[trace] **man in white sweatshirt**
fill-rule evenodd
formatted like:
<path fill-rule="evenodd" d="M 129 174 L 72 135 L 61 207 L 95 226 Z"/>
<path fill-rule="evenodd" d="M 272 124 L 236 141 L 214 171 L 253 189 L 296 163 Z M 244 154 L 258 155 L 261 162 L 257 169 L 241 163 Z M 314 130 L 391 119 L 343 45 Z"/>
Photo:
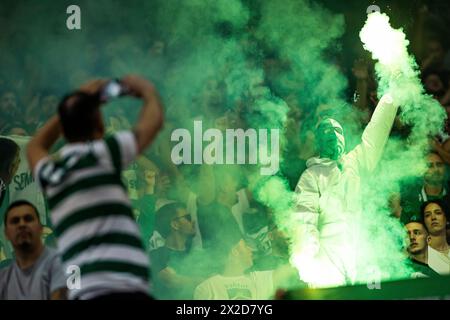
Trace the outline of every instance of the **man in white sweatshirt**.
<path fill-rule="evenodd" d="M 316 145 L 320 156 L 311 158 L 307 162 L 307 168 L 301 176 L 296 188 L 296 205 L 295 216 L 298 222 L 296 226 L 293 250 L 293 261 L 299 270 L 301 279 L 315 287 L 344 285 L 354 283 L 356 274 L 356 249 L 357 227 L 355 222 L 361 211 L 361 178 L 373 172 L 381 156 L 397 112 L 398 106 L 394 105 L 390 96 L 385 94 L 380 100 L 369 123 L 362 134 L 362 142 L 345 155 L 345 136 L 341 125 L 335 119 L 325 118 L 319 123 L 316 133 Z"/>

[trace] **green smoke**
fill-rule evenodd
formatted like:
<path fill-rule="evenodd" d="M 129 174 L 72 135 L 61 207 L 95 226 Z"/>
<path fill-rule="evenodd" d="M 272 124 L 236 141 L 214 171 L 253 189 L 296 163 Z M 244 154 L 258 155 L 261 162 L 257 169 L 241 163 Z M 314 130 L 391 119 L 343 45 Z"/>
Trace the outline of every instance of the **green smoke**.
<path fill-rule="evenodd" d="M 245 122 L 248 127 L 281 129 L 282 155 L 280 161 L 285 173 L 298 178 L 302 172 L 297 165 L 301 158 L 294 152 L 301 152 L 303 159 L 314 155 L 311 135 L 322 107 L 329 110 L 344 126 L 349 146 L 354 146 L 360 137 L 359 114 L 346 100 L 347 81 L 334 57 L 342 53 L 338 43 L 345 30 L 343 15 L 337 15 L 308 0 L 262 1 L 219 0 L 215 1 L 198 0 L 180 1 L 171 0 L 137 1 L 125 7 L 123 1 L 78 1 L 82 14 L 82 31 L 70 31 L 65 28 L 65 10 L 71 1 L 48 1 L 32 2 L 2 1 L 2 40 L 1 62 L 4 78 L 10 79 L 9 74 L 26 74 L 29 87 L 37 91 L 50 86 L 59 96 L 94 76 L 119 77 L 126 73 L 135 72 L 142 74 L 155 82 L 165 102 L 166 120 L 165 130 L 146 154 L 150 159 L 157 158 L 163 170 L 176 177 L 170 158 L 170 134 L 174 128 L 192 128 L 194 118 L 203 120 L 204 127 L 214 127 L 223 120 L 231 127 L 233 122 Z M 401 177 L 417 174 L 421 169 L 417 150 L 422 150 L 429 130 L 438 127 L 443 116 L 433 100 L 423 94 L 413 60 L 401 49 L 397 61 L 400 71 L 377 64 L 380 95 L 388 91 L 402 106 L 402 120 L 414 125 L 410 145 L 394 141 L 387 147 L 386 158 L 380 166 L 377 183 L 370 184 L 365 219 L 361 221 L 362 236 L 361 255 L 371 265 L 378 266 L 391 277 L 404 274 L 404 268 L 392 261 L 401 261 L 401 227 L 389 217 L 385 202 Z M 292 192 L 288 182 L 281 174 L 270 177 L 260 176 L 258 169 L 235 165 L 233 177 L 245 177 L 255 198 L 272 210 L 278 227 L 296 239 L 291 227 L 296 223 L 291 219 Z M 190 191 L 199 195 L 212 191 L 201 177 L 198 166 L 178 167 L 185 180 L 172 185 L 173 198 L 185 200 Z M 137 103 L 120 99 L 103 110 L 108 120 L 112 116 L 119 124 L 111 130 L 127 129 L 137 116 Z M 288 132 L 287 121 L 294 121 L 289 114 L 298 112 L 303 115 L 301 123 L 291 122 L 295 133 Z M 269 53 L 282 63 L 272 69 L 262 64 Z M 164 44 L 164 54 L 149 52 L 156 40 Z M 223 170 L 215 176 L 217 185 L 230 174 Z M 207 255 L 201 260 L 205 270 L 210 268 Z M 404 36 L 397 41 L 406 48 Z M 199 261 L 194 261 L 191 269 L 198 268 Z M 5 12 L 15 12 L 8 17 Z M 111 129 L 113 121 L 107 120 Z M 23 78 L 13 82 L 22 83 Z"/>
<path fill-rule="evenodd" d="M 424 168 L 423 155 L 429 135 L 439 133 L 444 115 L 442 108 L 429 96 L 425 95 L 418 76 L 417 66 L 412 56 L 408 55 L 407 48 L 408 42 L 401 30 L 395 30 L 386 25 L 387 20 L 376 20 L 379 14 L 371 14 L 361 33 L 361 39 L 365 44 L 365 48 L 372 51 L 375 59 L 379 59 L 376 68 L 379 86 L 379 96 L 389 93 L 396 104 L 401 105 L 401 120 L 407 124 L 413 125 L 411 134 L 407 142 L 393 140 L 387 145 L 385 155 L 375 175 L 361 177 L 366 184 L 363 190 L 364 210 L 360 216 L 355 216 L 353 223 L 357 226 L 359 238 L 357 245 L 357 281 L 362 283 L 370 281 L 376 277 L 381 280 L 397 279 L 409 276 L 411 271 L 405 261 L 405 231 L 398 220 L 392 217 L 387 201 L 394 191 L 398 190 L 398 184 L 404 177 L 420 175 Z M 331 103 L 345 110 L 345 102 L 338 103 L 342 98 L 342 93 L 347 83 L 338 72 L 333 73 L 333 65 L 322 56 L 324 50 L 340 32 L 339 18 L 327 16 L 320 8 L 303 7 L 308 16 L 289 20 L 289 12 L 298 12 L 295 4 L 291 3 L 285 7 L 268 6 L 267 10 L 274 14 L 268 17 L 269 22 L 262 20 L 261 27 L 264 36 L 272 40 L 269 44 L 280 43 L 284 44 L 281 48 L 277 47 L 281 55 L 294 62 L 291 70 L 281 76 L 279 86 L 283 88 L 286 82 L 284 77 L 288 76 L 304 91 L 305 82 L 315 84 L 326 84 L 331 90 L 311 91 L 316 93 L 304 98 L 305 103 Z M 276 201 L 278 194 L 288 198 L 289 190 L 277 179 L 269 179 L 258 191 L 259 198 L 272 207 L 279 213 L 277 221 L 283 230 L 294 232 L 291 227 L 295 222 L 286 211 L 286 201 Z M 308 21 L 313 36 L 302 41 L 295 41 L 296 37 L 303 40 L 306 32 L 302 24 Z M 326 17 L 329 22 L 329 32 L 325 32 L 323 26 L 312 21 L 321 21 Z M 296 234 L 291 233 L 293 253 L 295 255 L 296 241 L 301 241 Z M 330 75 L 331 80 L 324 76 L 324 70 Z M 318 78 L 332 81 L 321 82 Z M 352 136 L 356 136 L 355 131 L 350 131 Z M 275 25 L 284 27 L 275 29 Z M 315 79 L 310 82 L 304 79 Z M 351 112 L 352 117 L 357 112 Z M 290 90 L 295 88 L 286 86 Z M 327 92 L 326 97 L 321 94 Z"/>
<path fill-rule="evenodd" d="M 418 66 L 413 56 L 409 54 L 407 49 L 409 42 L 401 29 L 393 29 L 389 23 L 389 16 L 376 12 L 369 15 L 365 24 L 360 33 L 361 40 L 364 44 L 364 48 L 372 53 L 373 58 L 378 61 L 375 67 L 376 73 L 378 80 L 378 92 L 380 96 L 386 93 L 391 94 L 395 103 L 401 106 L 401 119 L 404 123 L 412 125 L 412 133 L 409 139 L 413 145 L 418 145 L 422 149 L 426 149 L 427 138 L 440 132 L 443 126 L 443 121 L 445 117 L 445 112 L 438 102 L 429 95 L 425 94 L 424 89 L 420 82 Z"/>
<path fill-rule="evenodd" d="M 411 126 L 411 133 L 406 141 L 397 139 L 389 141 L 382 160 L 375 175 L 368 179 L 367 187 L 364 191 L 364 199 L 371 199 L 365 203 L 365 212 L 360 218 L 359 224 L 369 232 L 362 234 L 361 249 L 358 253 L 362 262 L 368 266 L 375 265 L 380 269 L 382 279 L 393 279 L 405 277 L 410 273 L 408 266 L 403 264 L 404 260 L 402 250 L 405 250 L 405 232 L 398 220 L 390 216 L 391 212 L 386 200 L 399 190 L 399 184 L 404 178 L 421 176 L 424 172 L 425 164 L 424 154 L 428 149 L 428 138 L 441 132 L 444 117 L 444 111 L 437 101 L 425 93 L 420 81 L 418 67 L 413 56 L 409 54 L 407 49 L 409 42 L 401 29 L 393 29 L 389 23 L 389 16 L 376 12 L 369 15 L 365 24 L 360 33 L 361 40 L 364 44 L 364 48 L 372 53 L 372 57 L 377 61 L 375 68 L 378 81 L 378 95 L 390 94 L 395 104 L 400 105 L 400 121 Z M 364 269 L 363 264 L 359 267 Z"/>
<path fill-rule="evenodd" d="M 306 1 L 285 1 L 282 6 L 273 1 L 261 3 L 261 19 L 256 31 L 256 36 L 287 65 L 283 69 L 273 71 L 273 86 L 280 95 L 286 98 L 290 95 L 294 95 L 299 104 L 289 106 L 294 114 L 297 108 L 305 116 L 301 119 L 305 123 L 292 123 L 293 128 L 302 126 L 301 130 L 294 129 L 295 136 L 287 131 L 285 148 L 295 145 L 299 146 L 285 153 L 290 159 L 281 158 L 281 163 L 285 165 L 285 172 L 298 179 L 301 173 L 296 167 L 296 162 L 301 160 L 292 153 L 311 149 L 311 153 L 303 157 L 311 157 L 316 153 L 311 146 L 314 128 L 318 120 L 317 114 L 318 106 L 327 105 L 333 116 L 346 124 L 350 139 L 357 128 L 353 126 L 355 113 L 346 102 L 344 92 L 347 86 L 346 79 L 337 66 L 327 55 L 327 51 L 338 54 L 337 42 L 344 32 L 344 21 L 342 15 L 336 15 L 316 4 Z M 261 181 L 257 186 L 255 194 L 258 199 L 267 205 L 275 212 L 276 222 L 279 228 L 287 233 L 292 242 L 291 249 L 294 255 L 299 238 L 295 227 L 298 223 L 292 214 L 292 193 L 286 180 L 279 177 L 272 177 Z"/>
<path fill-rule="evenodd" d="M 306 1 L 284 1 L 282 5 L 274 1 L 265 1 L 260 3 L 259 9 L 260 15 L 259 23 L 254 32 L 257 39 L 263 43 L 265 48 L 285 64 L 271 69 L 266 69 L 270 74 L 272 88 L 287 101 L 290 96 L 299 103 L 289 103 L 289 113 L 298 111 L 305 116 L 301 119 L 306 123 L 292 123 L 294 134 L 287 136 L 288 132 L 284 132 L 288 141 L 280 141 L 285 148 L 297 145 L 297 152 L 310 148 L 311 134 L 307 135 L 314 129 L 314 114 L 318 106 L 322 104 L 332 105 L 334 114 L 343 114 L 348 107 L 344 99 L 344 91 L 347 85 L 346 79 L 339 71 L 337 66 L 331 62 L 326 55 L 326 51 L 338 52 L 337 41 L 344 31 L 344 21 L 342 15 L 335 15 L 316 4 Z M 298 178 L 301 172 L 296 169 L 296 164 L 288 161 L 283 157 L 280 161 L 284 167 L 284 172 Z M 274 201 L 270 206 L 278 212 L 283 212 L 285 208 L 284 201 Z M 271 188 L 260 188 L 260 193 L 264 190 L 270 193 Z M 287 226 L 290 221 L 285 221 Z M 302 129 L 298 132 L 301 125 Z"/>

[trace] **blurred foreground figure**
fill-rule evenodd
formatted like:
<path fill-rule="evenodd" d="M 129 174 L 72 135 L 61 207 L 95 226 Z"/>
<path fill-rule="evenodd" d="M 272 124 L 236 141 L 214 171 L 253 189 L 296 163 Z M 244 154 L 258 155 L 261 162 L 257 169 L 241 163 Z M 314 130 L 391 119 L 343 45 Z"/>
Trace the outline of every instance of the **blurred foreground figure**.
<path fill-rule="evenodd" d="M 299 270 L 301 279 L 313 286 L 334 286 L 354 283 L 356 275 L 356 253 L 358 248 L 356 220 L 362 209 L 361 194 L 360 190 L 362 178 L 373 172 L 381 156 L 395 118 L 398 106 L 393 105 L 390 96 L 383 96 L 377 106 L 369 123 L 362 134 L 362 142 L 350 152 L 345 155 L 345 135 L 339 122 L 330 118 L 323 119 L 319 124 L 316 131 L 316 146 L 319 152 L 319 157 L 313 157 L 307 161 L 307 168 L 301 176 L 296 189 L 296 209 L 295 213 L 298 220 L 295 233 L 297 237 L 293 248 L 294 262 Z"/>
<path fill-rule="evenodd" d="M 63 99 L 58 108 L 58 115 L 51 118 L 30 142 L 27 148 L 28 161 L 36 179 L 47 197 L 55 234 L 58 239 L 58 245 L 66 271 L 79 269 L 81 275 L 80 279 L 74 279 L 68 294 L 70 299 L 148 299 L 149 262 L 142 243 L 140 232 L 134 218 L 126 190 L 121 180 L 121 172 L 152 142 L 162 125 L 163 117 L 161 104 L 156 91 L 152 84 L 139 76 L 126 76 L 110 90 L 110 82 L 99 80 L 91 81 Z M 100 110 L 101 105 L 111 97 L 118 96 L 120 91 L 144 100 L 140 116 L 133 130 L 120 132 L 104 139 L 104 126 Z M 50 156 L 49 150 L 62 133 L 67 143 L 56 155 Z"/>

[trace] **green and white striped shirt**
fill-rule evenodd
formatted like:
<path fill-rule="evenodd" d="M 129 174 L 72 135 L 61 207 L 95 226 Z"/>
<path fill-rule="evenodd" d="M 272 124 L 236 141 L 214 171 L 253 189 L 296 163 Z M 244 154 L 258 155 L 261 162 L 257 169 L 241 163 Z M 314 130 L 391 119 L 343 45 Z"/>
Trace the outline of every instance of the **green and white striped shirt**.
<path fill-rule="evenodd" d="M 149 268 L 149 259 L 144 250 L 139 229 L 135 221 L 125 187 L 121 180 L 121 170 L 129 165 L 137 155 L 136 141 L 133 133 L 125 130 L 103 140 L 98 140 L 87 143 L 75 143 L 64 146 L 55 157 L 46 157 L 36 165 L 35 177 L 47 197 L 55 234 L 58 240 L 58 246 L 66 270 L 73 270 L 73 266 L 78 267 L 81 273 L 81 288 L 69 290 L 69 298 L 87 299 L 116 292 L 148 292 Z"/>

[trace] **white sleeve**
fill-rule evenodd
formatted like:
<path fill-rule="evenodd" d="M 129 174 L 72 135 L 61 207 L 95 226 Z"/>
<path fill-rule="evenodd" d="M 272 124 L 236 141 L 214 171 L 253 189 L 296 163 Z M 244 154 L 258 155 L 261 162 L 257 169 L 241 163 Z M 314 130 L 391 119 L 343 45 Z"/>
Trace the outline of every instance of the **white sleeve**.
<path fill-rule="evenodd" d="M 381 157 L 392 127 L 399 106 L 391 103 L 385 95 L 380 100 L 375 110 L 369 123 L 364 130 L 362 137 L 362 142 L 349 154 L 354 154 L 362 167 L 369 172 L 372 172 L 376 167 Z"/>
<path fill-rule="evenodd" d="M 132 131 L 122 131 L 114 134 L 115 139 L 119 145 L 121 157 L 121 163 L 123 170 L 132 162 L 136 159 L 137 155 L 137 144 L 135 136 Z"/>
<path fill-rule="evenodd" d="M 32 173 L 34 179 L 38 186 L 41 190 L 44 190 L 50 175 L 53 173 L 53 168 L 54 168 L 52 160 L 50 156 L 46 156 L 38 161 Z"/>

